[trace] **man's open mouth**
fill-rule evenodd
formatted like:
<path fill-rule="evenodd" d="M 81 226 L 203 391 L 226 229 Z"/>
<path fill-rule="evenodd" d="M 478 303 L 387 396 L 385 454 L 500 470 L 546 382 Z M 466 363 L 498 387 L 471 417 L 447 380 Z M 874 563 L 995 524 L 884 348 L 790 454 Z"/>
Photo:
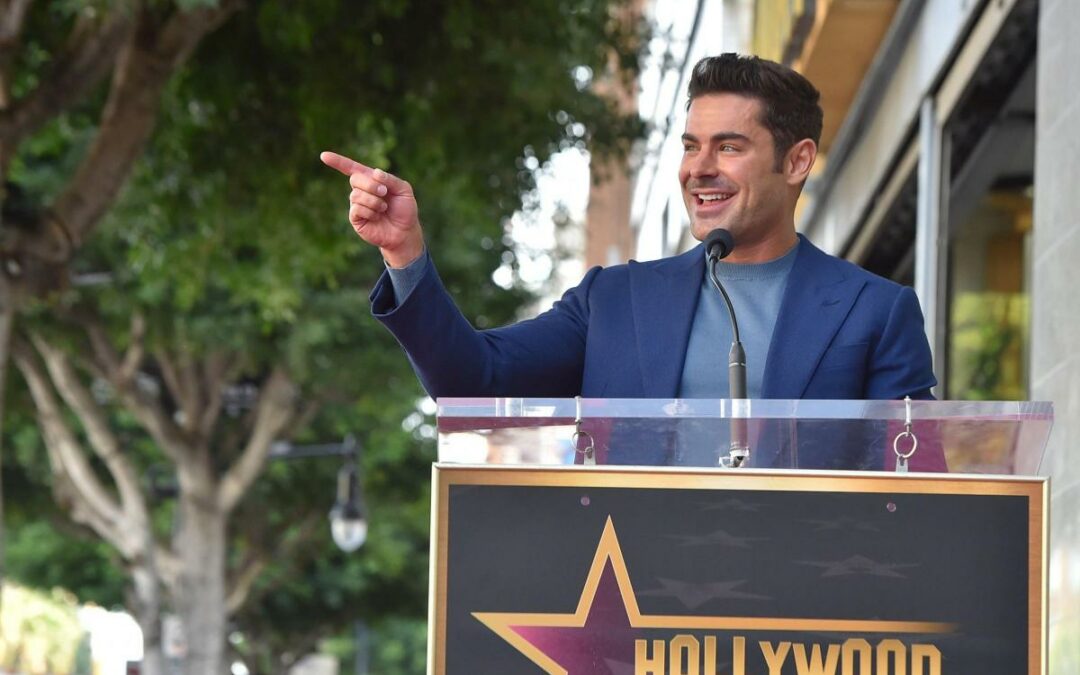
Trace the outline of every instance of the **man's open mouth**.
<path fill-rule="evenodd" d="M 695 195 L 699 205 L 705 204 L 716 203 L 726 201 L 732 197 L 734 193 L 713 193 L 711 194 L 701 194 Z"/>

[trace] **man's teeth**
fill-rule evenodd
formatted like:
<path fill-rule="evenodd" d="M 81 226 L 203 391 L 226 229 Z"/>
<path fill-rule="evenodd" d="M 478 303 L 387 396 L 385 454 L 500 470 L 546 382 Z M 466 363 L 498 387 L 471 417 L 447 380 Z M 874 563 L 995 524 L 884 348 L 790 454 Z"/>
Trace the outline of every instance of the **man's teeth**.
<path fill-rule="evenodd" d="M 725 200 L 731 197 L 731 194 L 707 194 L 699 195 L 699 198 L 704 202 L 720 200 Z"/>

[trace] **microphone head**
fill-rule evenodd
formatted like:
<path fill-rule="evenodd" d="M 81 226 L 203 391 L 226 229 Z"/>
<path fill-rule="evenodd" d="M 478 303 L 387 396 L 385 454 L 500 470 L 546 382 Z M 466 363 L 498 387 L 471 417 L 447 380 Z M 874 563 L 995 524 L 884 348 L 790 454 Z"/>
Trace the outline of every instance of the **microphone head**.
<path fill-rule="evenodd" d="M 704 240 L 704 243 L 708 258 L 719 260 L 725 258 L 734 249 L 734 240 L 729 230 L 719 228 L 710 231 Z"/>

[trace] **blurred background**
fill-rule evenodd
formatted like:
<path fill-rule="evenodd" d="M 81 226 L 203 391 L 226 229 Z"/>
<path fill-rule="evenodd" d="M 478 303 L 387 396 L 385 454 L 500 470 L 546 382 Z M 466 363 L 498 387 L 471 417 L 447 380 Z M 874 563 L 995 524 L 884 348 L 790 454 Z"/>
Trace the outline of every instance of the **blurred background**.
<path fill-rule="evenodd" d="M 390 171 L 414 184 L 430 249 L 462 310 L 478 327 L 497 326 L 545 308 L 590 266 L 663 257 L 693 246 L 676 178 L 689 72 L 698 58 L 731 50 L 788 63 L 819 86 L 826 116 L 819 160 L 800 205 L 798 228 L 823 248 L 918 291 L 943 399 L 1054 400 L 1058 418 L 1042 471 L 1052 477 L 1050 671 L 1080 673 L 1080 468 L 1080 360 L 1080 304 L 1073 298 L 1079 260 L 1080 50 L 1080 4 L 1070 0 L 445 0 L 0 0 L 0 415 L 2 450 L 0 673 L 407 674 L 425 672 L 430 464 L 435 459 L 434 403 L 425 397 L 393 339 L 368 317 L 367 294 L 382 269 L 379 255 L 354 237 L 347 222 L 347 181 L 317 161 L 327 148 Z"/>

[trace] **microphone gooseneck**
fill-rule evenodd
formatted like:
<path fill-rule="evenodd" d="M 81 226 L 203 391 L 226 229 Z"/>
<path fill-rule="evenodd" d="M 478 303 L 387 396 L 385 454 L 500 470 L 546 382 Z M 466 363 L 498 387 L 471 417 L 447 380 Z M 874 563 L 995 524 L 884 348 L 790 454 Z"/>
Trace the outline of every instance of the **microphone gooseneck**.
<path fill-rule="evenodd" d="M 705 240 L 705 244 L 709 263 L 710 278 L 713 284 L 721 294 L 725 302 L 733 332 L 734 343 L 741 344 L 740 336 L 736 317 L 731 300 L 716 274 L 717 263 L 728 255 L 734 249 L 734 241 L 732 235 L 725 229 L 715 229 L 709 233 Z"/>
<path fill-rule="evenodd" d="M 734 249 L 734 239 L 729 231 L 722 229 L 715 229 L 708 234 L 704 241 L 708 259 L 710 278 L 715 288 L 720 292 L 728 312 L 733 334 L 733 339 L 728 358 L 729 380 L 729 398 L 733 400 L 747 399 L 745 352 L 741 341 L 736 317 L 733 305 L 716 272 L 719 261 L 728 255 Z M 749 454 L 745 420 L 732 418 L 732 425 L 729 457 L 721 459 L 724 465 L 734 467 L 742 466 Z"/>

